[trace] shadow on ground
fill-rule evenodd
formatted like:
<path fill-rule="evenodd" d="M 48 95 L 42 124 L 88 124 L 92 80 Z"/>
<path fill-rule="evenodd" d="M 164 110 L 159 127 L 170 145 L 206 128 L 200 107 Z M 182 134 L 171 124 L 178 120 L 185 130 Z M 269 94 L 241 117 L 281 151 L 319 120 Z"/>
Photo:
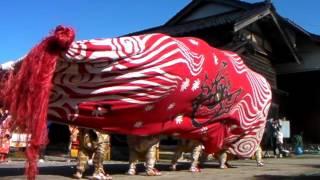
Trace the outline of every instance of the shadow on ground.
<path fill-rule="evenodd" d="M 72 177 L 72 175 L 76 170 L 76 166 L 74 165 L 62 165 L 56 166 L 57 165 L 53 165 L 49 166 L 39 167 L 39 174 L 44 175 L 56 175 L 66 177 Z M 128 164 L 118 164 L 114 163 L 116 164 L 105 164 L 104 167 L 105 170 L 112 175 L 119 174 L 125 174 L 128 169 Z M 19 176 L 24 175 L 25 168 L 7 167 L 5 168 L 0 168 L 0 177 L 3 176 L 8 176 L 6 177 L 15 176 Z M 167 163 L 158 163 L 155 167 L 161 171 L 169 171 L 169 164 Z M 179 163 L 177 167 L 178 172 L 179 171 L 185 171 L 189 169 L 190 165 L 190 163 Z M 92 165 L 86 171 L 83 176 L 89 176 L 93 174 L 94 169 Z M 206 164 L 201 167 L 202 168 L 219 168 L 218 164 Z M 139 173 L 143 173 L 144 171 L 144 165 L 140 163 L 137 167 L 137 172 Z"/>
<path fill-rule="evenodd" d="M 288 176 L 272 175 L 261 175 L 255 176 L 255 180 L 319 180 L 320 178 L 320 173 L 316 174 L 305 175 L 293 176 Z"/>

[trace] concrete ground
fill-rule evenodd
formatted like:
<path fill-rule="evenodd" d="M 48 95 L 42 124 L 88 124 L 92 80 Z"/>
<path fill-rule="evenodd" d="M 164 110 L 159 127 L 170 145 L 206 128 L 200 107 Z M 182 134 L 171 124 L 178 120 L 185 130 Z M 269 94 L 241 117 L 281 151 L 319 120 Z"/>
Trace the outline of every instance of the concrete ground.
<path fill-rule="evenodd" d="M 238 160 L 230 161 L 230 164 L 236 166 L 235 168 L 223 169 L 224 170 L 218 168 L 218 163 L 214 161 L 206 162 L 201 173 L 192 173 L 188 172 L 188 162 L 181 163 L 178 167 L 179 171 L 175 172 L 169 171 L 169 163 L 164 161 L 158 163 L 157 168 L 162 171 L 163 176 L 153 177 L 148 177 L 142 172 L 135 176 L 128 176 L 124 175 L 128 167 L 126 162 L 114 161 L 105 162 L 105 168 L 112 176 L 116 180 L 142 180 L 146 179 L 151 180 L 185 180 L 190 179 L 213 180 L 296 180 L 320 180 L 320 155 L 301 155 L 303 156 L 290 157 L 278 159 L 272 158 L 264 159 L 265 163 L 265 167 L 257 167 L 255 160 Z M 72 175 L 74 172 L 75 161 L 70 163 L 57 159 L 52 159 L 43 163 L 39 163 L 39 174 L 36 179 L 43 180 L 53 179 L 56 180 L 65 180 L 72 179 Z M 24 169 L 24 161 L 17 161 L 15 160 L 4 164 L 0 164 L 0 180 L 21 180 L 27 178 L 23 175 Z M 83 179 L 89 179 L 93 171 L 92 166 L 84 175 Z M 139 166 L 139 170 L 143 170 L 143 165 Z"/>

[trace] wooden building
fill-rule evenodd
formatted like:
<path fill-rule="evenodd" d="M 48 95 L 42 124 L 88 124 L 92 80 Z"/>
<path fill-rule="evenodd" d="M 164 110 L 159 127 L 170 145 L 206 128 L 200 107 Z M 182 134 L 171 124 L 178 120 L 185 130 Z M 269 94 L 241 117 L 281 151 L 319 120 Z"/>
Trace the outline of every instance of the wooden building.
<path fill-rule="evenodd" d="M 280 16 L 270 1 L 264 1 L 256 3 L 248 3 L 237 0 L 193 0 L 173 17 L 167 21 L 164 25 L 128 34 L 131 35 L 156 32 L 165 33 L 176 37 L 183 36 L 192 36 L 200 38 L 206 41 L 212 46 L 237 52 L 242 57 L 248 66 L 266 77 L 272 87 L 273 93 L 273 101 L 271 115 L 281 117 L 285 116 L 290 120 L 291 124 L 292 134 L 300 133 L 301 131 L 305 131 L 305 136 L 309 141 L 320 142 L 320 132 L 316 135 L 312 134 L 309 130 L 315 131 L 320 129 L 320 114 L 317 110 L 320 106 L 320 100 L 319 89 L 314 86 L 316 79 L 319 75 L 320 40 L 319 36 L 311 34 L 288 19 Z M 306 98 L 306 94 L 308 98 L 312 98 L 315 102 L 311 105 Z M 309 85 L 307 80 L 313 78 Z M 309 109 L 312 106 L 313 112 Z M 302 88 L 304 93 L 300 93 Z"/>

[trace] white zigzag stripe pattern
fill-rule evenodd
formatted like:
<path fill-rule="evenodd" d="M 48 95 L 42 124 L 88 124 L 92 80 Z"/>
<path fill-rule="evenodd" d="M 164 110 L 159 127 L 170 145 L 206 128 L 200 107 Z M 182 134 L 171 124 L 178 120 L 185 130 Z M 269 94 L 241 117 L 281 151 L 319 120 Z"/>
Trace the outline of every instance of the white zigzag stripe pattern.
<path fill-rule="evenodd" d="M 71 63 L 61 60 L 57 67 L 56 74 L 54 81 L 55 84 L 65 86 L 75 94 L 80 95 L 79 97 L 72 99 L 72 102 L 66 101 L 62 98 L 61 94 L 69 94 L 60 92 L 67 90 L 64 88 L 53 90 L 53 94 L 55 101 L 50 103 L 50 108 L 58 107 L 67 104 L 72 107 L 79 102 L 85 101 L 102 100 L 111 99 L 125 103 L 140 104 L 149 104 L 167 95 L 178 87 L 179 82 L 183 80 L 180 76 L 168 73 L 166 69 L 177 64 L 185 65 L 193 76 L 201 72 L 204 61 L 203 55 L 196 54 L 180 41 L 174 40 L 168 36 L 164 36 L 151 43 L 148 43 L 158 34 L 150 34 L 143 36 L 137 36 L 89 40 L 74 42 L 65 55 L 64 59 Z M 100 51 L 90 51 L 88 44 L 104 47 L 108 47 L 108 49 L 104 49 Z M 85 73 L 80 73 L 80 64 L 84 65 Z M 89 94 L 90 97 L 81 98 L 81 93 L 84 96 Z M 103 74 L 110 74 L 102 78 Z M 54 94 L 59 91 L 60 95 Z M 132 80 L 134 79 L 144 79 L 142 80 Z M 174 58 L 181 57 L 181 55 L 185 58 Z M 76 72 L 71 75 L 70 72 Z"/>
<path fill-rule="evenodd" d="M 236 72 L 240 74 L 245 73 L 247 78 L 251 85 L 252 90 L 253 94 L 247 93 L 239 103 L 231 110 L 231 114 L 237 114 L 241 124 L 240 125 L 242 129 L 247 130 L 251 132 L 256 132 L 252 135 L 246 135 L 246 137 L 241 139 L 233 144 L 233 148 L 228 148 L 231 152 L 236 154 L 240 154 L 244 156 L 251 154 L 256 150 L 259 142 L 261 141 L 264 130 L 265 121 L 270 105 L 270 101 L 272 94 L 268 83 L 265 78 L 249 69 L 243 62 L 239 56 L 235 54 L 228 52 L 224 52 L 225 55 L 229 57 Z M 253 124 L 258 124 L 259 126 L 255 129 L 251 129 Z M 231 141 L 231 139 L 236 139 L 236 137 L 230 137 L 225 141 Z"/>

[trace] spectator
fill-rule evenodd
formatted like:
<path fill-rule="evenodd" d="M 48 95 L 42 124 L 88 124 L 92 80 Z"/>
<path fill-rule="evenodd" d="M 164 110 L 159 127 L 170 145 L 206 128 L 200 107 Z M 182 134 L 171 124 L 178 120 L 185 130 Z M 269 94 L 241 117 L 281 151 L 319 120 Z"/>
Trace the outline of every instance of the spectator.
<path fill-rule="evenodd" d="M 11 129 L 10 130 L 12 121 L 11 122 L 11 117 L 12 116 L 8 115 L 7 111 L 0 111 L 2 112 L 1 117 L 1 119 L 3 119 L 0 123 L 0 163 L 5 162 L 7 162 L 7 157 L 9 153 L 10 147 Z"/>
<path fill-rule="evenodd" d="M 275 119 L 272 124 L 273 132 L 273 138 L 272 136 L 273 140 L 272 139 L 273 143 L 273 147 L 274 157 L 277 157 L 278 155 L 277 151 L 278 151 L 280 155 L 280 148 L 283 143 L 283 132 L 282 134 L 281 129 L 282 127 L 280 122 L 279 119 Z"/>
<path fill-rule="evenodd" d="M 264 145 L 265 149 L 265 152 L 264 157 L 270 157 L 269 150 L 273 150 L 274 148 L 273 149 L 274 145 L 274 142 L 275 140 L 273 136 L 274 136 L 274 131 L 275 131 L 273 126 L 273 122 L 274 120 L 275 119 L 271 118 L 267 120 L 264 134 L 263 139 L 263 141 L 262 141 L 265 146 Z"/>
<path fill-rule="evenodd" d="M 294 151 L 296 155 L 299 155 L 303 154 L 303 133 L 301 132 L 302 133 L 293 136 Z"/>
<path fill-rule="evenodd" d="M 275 152 L 278 151 L 279 153 L 278 157 L 279 156 L 281 158 L 284 156 L 282 155 L 287 156 L 289 153 L 289 151 L 284 149 L 283 144 L 284 144 L 282 128 L 282 125 L 280 120 L 277 120 L 274 124 L 275 131 L 274 135 L 276 139 L 275 147 L 274 149 L 275 157 L 277 157 L 277 153 Z"/>
<path fill-rule="evenodd" d="M 7 132 L 3 135 L 5 136 L 0 137 L 0 163 L 7 162 L 7 157 L 9 153 L 10 147 L 10 134 L 11 133 Z"/>

